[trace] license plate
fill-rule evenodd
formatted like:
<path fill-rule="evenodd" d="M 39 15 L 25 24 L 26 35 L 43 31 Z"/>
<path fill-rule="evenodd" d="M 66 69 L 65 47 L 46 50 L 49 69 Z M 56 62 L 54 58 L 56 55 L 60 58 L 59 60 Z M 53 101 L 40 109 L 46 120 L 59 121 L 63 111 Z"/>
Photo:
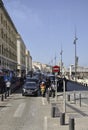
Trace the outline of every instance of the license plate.
<path fill-rule="evenodd" d="M 28 92 L 29 94 L 33 92 L 34 91 L 30 90 Z"/>

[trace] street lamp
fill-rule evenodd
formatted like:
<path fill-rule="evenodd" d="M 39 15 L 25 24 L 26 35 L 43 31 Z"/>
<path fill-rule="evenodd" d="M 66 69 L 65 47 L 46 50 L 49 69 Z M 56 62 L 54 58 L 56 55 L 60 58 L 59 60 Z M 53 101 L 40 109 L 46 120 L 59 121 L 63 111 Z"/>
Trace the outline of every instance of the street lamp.
<path fill-rule="evenodd" d="M 61 57 L 61 77 L 62 75 L 62 63 L 63 65 L 62 59 L 62 55 L 63 51 L 62 48 L 60 53 Z"/>
<path fill-rule="evenodd" d="M 76 46 L 76 42 L 78 39 L 75 34 L 74 44 L 75 46 L 75 80 L 76 82 L 76 78 L 77 66 L 77 57 Z"/>

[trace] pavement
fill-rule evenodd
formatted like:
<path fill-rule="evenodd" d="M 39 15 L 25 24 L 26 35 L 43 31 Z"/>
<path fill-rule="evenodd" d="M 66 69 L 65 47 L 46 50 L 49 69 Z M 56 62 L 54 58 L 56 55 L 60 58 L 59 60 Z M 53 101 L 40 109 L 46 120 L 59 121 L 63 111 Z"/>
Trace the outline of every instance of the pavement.
<path fill-rule="evenodd" d="M 47 130 L 51 130 L 49 129 L 54 130 L 88 130 L 88 105 L 83 103 L 82 101 L 81 104 L 79 100 L 75 101 L 74 100 L 68 101 L 68 99 L 65 100 L 65 103 L 67 104 L 64 105 L 63 95 L 61 94 L 59 94 L 57 98 L 58 99 L 50 97 L 50 102 L 47 104 L 50 105 L 51 113 L 51 118 L 49 118 Z"/>
<path fill-rule="evenodd" d="M 64 105 L 63 95 L 62 93 L 58 93 L 57 99 L 56 97 L 54 98 L 50 97 L 50 101 L 48 103 L 47 98 L 44 97 L 44 102 L 43 102 L 46 108 L 47 106 L 48 110 L 50 110 L 47 116 L 45 117 L 44 118 L 44 130 L 88 130 L 88 104 L 84 104 L 82 101 L 80 105 L 80 101 L 78 98 L 75 102 L 72 97 L 69 102 L 66 94 L 66 98 L 65 102 L 66 104 Z M 0 108 L 1 110 L 3 106 L 4 107 L 9 99 L 13 95 L 9 95 L 11 96 L 7 98 L 8 99 L 3 102 L 1 101 L 0 100 L 1 104 Z M 65 113 L 64 111 L 65 109 Z"/>

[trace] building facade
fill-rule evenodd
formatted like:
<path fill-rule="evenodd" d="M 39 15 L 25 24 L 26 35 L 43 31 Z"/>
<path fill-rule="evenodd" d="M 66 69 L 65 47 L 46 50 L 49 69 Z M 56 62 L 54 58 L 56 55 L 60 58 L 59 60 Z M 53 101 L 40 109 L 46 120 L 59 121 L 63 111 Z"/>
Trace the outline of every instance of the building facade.
<path fill-rule="evenodd" d="M 3 0 L 0 0 L 0 69 L 4 70 L 8 70 L 15 71 L 18 77 L 19 75 L 19 78 L 23 74 L 32 69 L 32 56 L 31 58 L 30 53 L 26 48 L 26 46 L 23 40 L 18 32 L 11 19 L 2 1 Z"/>
<path fill-rule="evenodd" d="M 24 72 L 25 74 L 26 67 L 26 63 L 25 58 L 26 54 L 25 56 L 26 52 L 26 47 L 24 43 L 24 42 L 19 34 L 17 36 L 17 76 L 21 77 Z"/>
<path fill-rule="evenodd" d="M 29 51 L 27 49 L 26 52 L 26 74 L 30 71 L 32 71 L 32 58 Z"/>
<path fill-rule="evenodd" d="M 0 68 L 5 69 L 16 70 L 17 68 L 17 46 L 16 41 L 17 31 L 9 15 L 6 10 L 2 1 L 0 1 Z"/>

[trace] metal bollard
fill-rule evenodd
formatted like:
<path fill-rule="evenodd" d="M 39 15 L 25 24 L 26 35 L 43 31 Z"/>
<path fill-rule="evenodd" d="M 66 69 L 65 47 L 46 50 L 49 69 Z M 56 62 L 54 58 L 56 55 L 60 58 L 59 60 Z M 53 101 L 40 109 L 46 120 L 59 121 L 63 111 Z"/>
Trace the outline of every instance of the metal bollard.
<path fill-rule="evenodd" d="M 76 105 L 76 93 L 74 91 L 74 102 Z"/>
<path fill-rule="evenodd" d="M 70 93 L 68 96 L 68 101 L 70 101 Z"/>
<path fill-rule="evenodd" d="M 56 107 L 52 106 L 51 111 L 51 117 L 53 117 L 54 119 L 55 115 L 55 108 Z"/>
<path fill-rule="evenodd" d="M 79 95 L 79 100 L 80 106 L 81 108 L 81 92 Z"/>
<path fill-rule="evenodd" d="M 47 94 L 47 100 L 49 104 L 50 102 L 49 91 Z"/>
<path fill-rule="evenodd" d="M 1 101 L 5 100 L 4 99 L 3 93 L 1 96 Z"/>
<path fill-rule="evenodd" d="M 65 113 L 61 113 L 60 116 L 60 125 L 65 125 Z"/>
<path fill-rule="evenodd" d="M 74 118 L 69 118 L 69 130 L 74 130 Z"/>

